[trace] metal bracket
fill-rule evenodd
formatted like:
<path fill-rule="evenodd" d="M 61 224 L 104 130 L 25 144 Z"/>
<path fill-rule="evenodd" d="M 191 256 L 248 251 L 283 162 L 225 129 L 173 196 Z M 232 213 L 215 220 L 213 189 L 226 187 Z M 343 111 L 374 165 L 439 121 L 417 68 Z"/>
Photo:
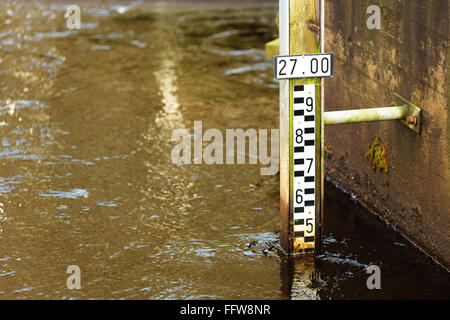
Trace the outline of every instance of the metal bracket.
<path fill-rule="evenodd" d="M 346 124 L 355 123 L 370 122 L 392 120 L 399 120 L 410 129 L 419 134 L 421 127 L 421 109 L 409 101 L 408 101 L 394 92 L 394 98 L 395 100 L 392 106 L 388 107 L 363 109 L 347 110 L 324 112 L 324 124 L 327 125 Z"/>
<path fill-rule="evenodd" d="M 408 107 L 408 111 L 406 119 L 401 119 L 400 121 L 409 128 L 415 132 L 419 134 L 421 129 L 421 109 L 415 105 L 411 102 L 402 97 L 398 94 L 394 92 L 394 104 L 397 105 L 405 105 Z M 415 121 L 414 120 L 411 124 L 407 122 L 408 117 L 414 117 Z"/>

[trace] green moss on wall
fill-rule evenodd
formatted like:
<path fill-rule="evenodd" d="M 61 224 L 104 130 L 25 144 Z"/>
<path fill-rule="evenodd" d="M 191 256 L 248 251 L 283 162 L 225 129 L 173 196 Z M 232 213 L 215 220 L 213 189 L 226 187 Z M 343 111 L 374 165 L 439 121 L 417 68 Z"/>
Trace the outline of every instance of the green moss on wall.
<path fill-rule="evenodd" d="M 389 167 L 387 159 L 387 153 L 386 149 L 384 145 L 379 137 L 376 137 L 376 138 L 373 144 L 369 146 L 369 150 L 365 155 L 374 171 L 378 170 L 379 168 L 380 172 L 384 170 L 385 174 L 389 172 Z"/>

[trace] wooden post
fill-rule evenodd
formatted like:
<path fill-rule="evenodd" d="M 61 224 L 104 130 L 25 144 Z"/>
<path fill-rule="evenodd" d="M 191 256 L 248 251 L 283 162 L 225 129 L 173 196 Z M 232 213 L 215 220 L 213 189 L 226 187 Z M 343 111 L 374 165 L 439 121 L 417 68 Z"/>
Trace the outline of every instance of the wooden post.
<path fill-rule="evenodd" d="M 289 183 L 289 177 L 290 163 L 289 158 L 290 154 L 289 151 L 290 145 L 289 140 L 290 132 L 289 126 L 290 118 L 289 113 L 290 89 L 290 80 L 280 80 L 280 119 L 279 144 L 280 156 L 279 155 L 280 178 L 280 247 L 286 255 L 293 252 L 292 234 L 293 230 L 291 223 L 292 219 L 289 202 L 290 198 L 289 192 L 290 188 Z M 289 55 L 290 51 L 289 26 L 289 0 L 279 0 L 279 20 L 280 42 L 279 55 Z"/>
<path fill-rule="evenodd" d="M 316 229 L 320 232 L 317 237 L 319 241 L 316 248 L 316 254 L 322 251 L 323 240 L 324 232 L 324 169 L 324 138 L 325 140 L 324 132 L 325 134 L 324 126 L 325 98 L 325 93 L 324 78 L 321 78 L 321 83 L 320 94 L 321 98 L 320 103 L 320 116 L 321 114 L 320 123 L 321 127 L 320 138 L 321 143 L 320 147 L 320 208 L 318 224 L 320 226 Z M 320 12 L 319 18 L 316 17 L 316 19 L 320 19 L 320 47 L 321 53 L 325 53 L 325 0 L 316 0 L 316 7 L 320 5 L 320 10 L 315 10 Z"/>
<path fill-rule="evenodd" d="M 280 202 L 281 224 L 280 243 L 283 250 L 289 254 L 295 254 L 314 251 L 318 252 L 321 248 L 323 234 L 322 230 L 323 192 L 323 125 L 321 95 L 321 78 L 313 78 L 310 79 L 280 80 Z M 316 143 L 315 154 L 315 227 L 315 237 L 314 242 L 304 242 L 301 237 L 296 238 L 294 231 L 294 216 L 292 202 L 294 198 L 293 174 L 294 166 L 292 153 L 293 147 L 293 134 L 294 86 L 315 84 L 315 139 Z M 307 24 L 311 22 L 318 24 L 319 0 L 280 0 L 280 55 L 290 55 L 314 53 L 321 53 L 320 45 L 315 34 L 307 29 Z"/>

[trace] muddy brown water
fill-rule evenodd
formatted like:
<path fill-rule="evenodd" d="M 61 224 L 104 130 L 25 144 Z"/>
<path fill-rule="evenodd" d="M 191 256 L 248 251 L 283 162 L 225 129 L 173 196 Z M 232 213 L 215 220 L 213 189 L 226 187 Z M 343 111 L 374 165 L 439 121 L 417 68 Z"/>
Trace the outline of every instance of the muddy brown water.
<path fill-rule="evenodd" d="M 349 196 L 327 183 L 325 207 L 325 251 L 323 257 L 290 262 L 277 254 L 279 223 L 278 176 L 261 176 L 259 165 L 171 165 L 172 131 L 178 128 L 193 130 L 193 121 L 202 120 L 204 128 L 278 128 L 278 87 L 272 76 L 272 62 L 264 57 L 264 43 L 276 37 L 276 3 L 199 4 L 156 2 L 82 2 L 82 30 L 66 29 L 64 14 L 67 2 L 2 2 L 0 13 L 0 299 L 323 299 L 450 298 L 449 274 L 374 215 L 364 210 Z M 66 286 L 68 265 L 80 266 L 82 290 L 69 290 Z M 381 268 L 381 290 L 367 290 L 367 270 L 371 264 Z"/>

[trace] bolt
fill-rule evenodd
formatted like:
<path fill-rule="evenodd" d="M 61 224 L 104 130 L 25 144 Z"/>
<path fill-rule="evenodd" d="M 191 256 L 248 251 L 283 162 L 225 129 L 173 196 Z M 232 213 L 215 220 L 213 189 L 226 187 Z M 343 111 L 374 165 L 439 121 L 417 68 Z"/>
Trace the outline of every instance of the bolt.
<path fill-rule="evenodd" d="M 407 123 L 411 125 L 414 125 L 414 127 L 417 123 L 417 117 L 415 116 L 408 116 L 406 120 Z"/>

